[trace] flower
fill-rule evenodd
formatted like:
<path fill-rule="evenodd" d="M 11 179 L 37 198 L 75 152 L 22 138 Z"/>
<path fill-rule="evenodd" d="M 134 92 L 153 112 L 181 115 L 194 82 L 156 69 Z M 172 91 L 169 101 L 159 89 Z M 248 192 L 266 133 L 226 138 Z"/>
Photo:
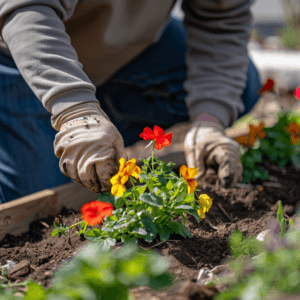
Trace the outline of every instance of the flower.
<path fill-rule="evenodd" d="M 298 99 L 296 100 L 300 100 L 300 86 L 298 86 L 294 91 L 294 96 Z"/>
<path fill-rule="evenodd" d="M 198 211 L 198 213 L 201 218 L 205 218 L 205 212 L 206 214 L 209 210 L 211 208 L 213 199 L 211 199 L 208 195 L 204 194 L 201 194 L 199 197 L 199 203 L 201 207 Z"/>
<path fill-rule="evenodd" d="M 100 224 L 103 219 L 108 215 L 111 216 L 114 209 L 112 204 L 95 200 L 95 201 L 90 202 L 83 205 L 81 209 L 82 217 L 83 220 L 87 222 L 88 225 L 93 225 Z"/>
<path fill-rule="evenodd" d="M 189 194 L 193 193 L 197 185 L 197 182 L 193 179 L 198 173 L 198 169 L 196 168 L 187 168 L 187 166 L 186 165 L 182 165 L 180 168 L 180 173 L 186 181 L 186 183 L 188 187 L 188 192 Z"/>
<path fill-rule="evenodd" d="M 290 123 L 287 127 L 286 125 L 286 130 L 291 133 L 291 140 L 294 145 L 298 143 L 299 139 L 300 127 L 296 122 L 294 122 Z"/>
<path fill-rule="evenodd" d="M 172 131 L 171 133 L 165 134 L 165 131 L 161 128 L 159 126 L 155 125 L 153 131 L 148 127 L 145 127 L 143 132 L 140 135 L 140 137 L 144 139 L 145 141 L 149 140 L 153 140 L 155 147 L 157 150 L 161 150 L 164 146 L 169 146 L 171 143 L 172 135 Z"/>
<path fill-rule="evenodd" d="M 247 141 L 246 136 L 239 136 L 241 137 L 236 137 L 235 139 L 239 144 L 244 146 L 248 146 L 248 139 Z"/>
<path fill-rule="evenodd" d="M 263 86 L 261 92 L 262 93 L 273 90 L 274 85 L 275 85 L 273 80 L 269 78 L 268 78 L 266 82 Z"/>
<path fill-rule="evenodd" d="M 250 131 L 246 139 L 246 136 L 241 136 L 234 139 L 240 144 L 244 146 L 253 147 L 257 136 L 259 139 L 263 139 L 266 137 L 266 133 L 264 130 L 264 125 L 265 124 L 261 123 L 260 124 L 256 126 L 252 124 L 249 125 L 249 129 Z"/>
<path fill-rule="evenodd" d="M 124 157 L 119 160 L 120 165 L 118 173 L 112 177 L 110 181 L 112 185 L 111 192 L 114 196 L 122 196 L 126 190 L 124 186 L 124 185 L 128 180 L 130 175 L 137 179 L 141 173 L 141 169 L 136 164 L 136 159 L 132 159 L 125 163 L 125 159 Z"/>

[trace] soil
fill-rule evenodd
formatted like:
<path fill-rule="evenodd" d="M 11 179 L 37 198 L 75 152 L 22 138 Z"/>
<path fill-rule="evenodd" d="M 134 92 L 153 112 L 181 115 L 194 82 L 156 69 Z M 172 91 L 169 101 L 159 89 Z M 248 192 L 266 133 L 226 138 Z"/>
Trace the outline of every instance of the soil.
<path fill-rule="evenodd" d="M 170 259 L 172 263 L 169 271 L 175 274 L 179 282 L 191 282 L 180 289 L 184 291 L 180 294 L 173 289 L 169 292 L 153 292 L 145 287 L 134 289 L 136 299 L 162 299 L 167 296 L 177 300 L 198 299 L 212 299 L 216 293 L 216 289 L 203 296 L 203 290 L 208 289 L 194 284 L 200 268 L 205 267 L 211 268 L 224 263 L 229 255 L 228 240 L 232 231 L 238 229 L 243 231 L 245 236 L 256 235 L 265 228 L 277 211 L 277 201 L 281 200 L 283 204 L 285 213 L 289 216 L 293 216 L 299 203 L 300 185 L 300 171 L 291 166 L 280 168 L 265 161 L 265 164 L 271 175 L 272 182 L 262 182 L 263 189 L 258 189 L 255 185 L 248 188 L 238 188 L 226 189 L 218 186 L 218 182 L 213 171 L 200 185 L 201 193 L 207 194 L 213 198 L 213 206 L 205 219 L 199 225 L 192 216 L 187 217 L 188 227 L 194 237 L 186 240 L 174 234 L 169 241 L 157 245 L 158 241 L 152 243 L 153 249 Z M 8 234 L 0 244 L 0 264 L 6 264 L 7 259 L 18 263 L 25 259 L 31 263 L 27 273 L 13 278 L 12 282 L 21 282 L 30 278 L 47 288 L 51 287 L 51 277 L 59 264 L 65 263 L 73 257 L 77 249 L 88 242 L 77 235 L 76 229 L 70 233 L 70 238 L 62 237 L 51 237 L 53 226 L 53 217 L 32 223 L 29 232 L 17 237 Z M 61 214 L 64 223 L 70 225 L 79 220 L 80 214 L 64 210 Z M 226 216 L 220 207 L 224 208 L 230 217 Z M 141 244 L 144 248 L 150 245 Z"/>

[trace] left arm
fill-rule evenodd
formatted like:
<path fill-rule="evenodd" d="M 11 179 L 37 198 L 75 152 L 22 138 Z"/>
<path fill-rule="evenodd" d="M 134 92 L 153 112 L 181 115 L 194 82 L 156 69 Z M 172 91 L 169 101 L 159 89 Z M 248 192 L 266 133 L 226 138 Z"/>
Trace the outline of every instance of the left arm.
<path fill-rule="evenodd" d="M 186 42 L 188 47 L 188 51 L 186 55 L 186 61 L 188 69 L 187 79 L 184 86 L 187 92 L 186 103 L 189 110 L 189 114 L 192 120 L 196 120 L 200 114 L 206 113 L 218 119 L 224 127 L 229 127 L 237 120 L 239 113 L 244 112 L 244 105 L 241 99 L 241 96 L 246 84 L 246 76 L 249 60 L 247 50 L 247 44 L 250 36 L 252 16 L 249 8 L 254 0 L 183 0 L 183 8 L 185 16 L 184 24 L 187 31 L 187 37 Z"/>

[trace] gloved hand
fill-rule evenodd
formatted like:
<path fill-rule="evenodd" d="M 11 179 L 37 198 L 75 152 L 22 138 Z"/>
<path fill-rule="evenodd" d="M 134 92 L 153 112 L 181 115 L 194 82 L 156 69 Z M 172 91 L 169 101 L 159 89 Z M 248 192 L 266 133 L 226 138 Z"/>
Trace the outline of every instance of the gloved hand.
<path fill-rule="evenodd" d="M 90 190 L 98 193 L 108 191 L 111 187 L 110 178 L 118 172 L 119 159 L 123 157 L 127 158 L 122 137 L 116 128 L 110 121 L 106 114 L 102 111 L 98 103 L 94 102 L 87 102 L 70 108 L 51 120 L 53 128 L 59 131 L 56 135 L 54 143 L 54 147 L 55 155 L 60 158 L 59 165 L 61 172 L 79 184 L 86 187 Z"/>
<path fill-rule="evenodd" d="M 236 183 L 242 180 L 243 169 L 239 154 L 240 148 L 239 144 L 235 141 L 225 136 L 223 126 L 220 124 L 212 122 L 196 121 L 186 135 L 184 143 L 184 150 L 188 168 L 189 167 L 196 167 L 199 171 L 196 179 L 200 179 L 205 175 L 207 167 L 214 166 L 218 167 L 218 175 L 221 185 L 227 187 L 232 187 L 236 185 Z"/>

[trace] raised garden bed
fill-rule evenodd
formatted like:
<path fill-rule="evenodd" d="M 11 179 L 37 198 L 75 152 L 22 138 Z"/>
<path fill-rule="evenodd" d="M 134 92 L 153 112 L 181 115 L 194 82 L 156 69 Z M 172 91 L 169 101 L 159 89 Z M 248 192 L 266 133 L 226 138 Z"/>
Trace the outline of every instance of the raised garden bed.
<path fill-rule="evenodd" d="M 214 204 L 206 218 L 199 225 L 192 217 L 188 217 L 188 228 L 195 237 L 191 239 L 184 239 L 176 234 L 169 240 L 153 248 L 172 259 L 170 270 L 181 280 L 195 281 L 200 268 L 205 266 L 211 268 L 220 264 L 229 254 L 228 239 L 232 231 L 239 228 L 247 236 L 258 234 L 265 227 L 276 212 L 276 201 L 282 200 L 285 213 L 291 217 L 295 212 L 294 208 L 299 200 L 300 186 L 299 187 L 300 172 L 291 166 L 281 169 L 266 162 L 272 178 L 276 182 L 262 183 L 263 190 L 254 187 L 246 188 L 223 189 L 213 183 L 215 176 L 213 174 L 208 178 L 212 183 L 202 182 L 201 192 L 210 195 L 214 200 Z M 12 282 L 20 282 L 31 278 L 48 288 L 51 284 L 51 277 L 58 265 L 74 255 L 77 249 L 87 242 L 77 236 L 76 232 L 70 233 L 70 239 L 63 237 L 50 237 L 53 230 L 53 216 L 33 222 L 30 226 L 30 230 L 17 238 L 9 234 L 0 242 L 0 263 L 4 265 L 8 259 L 17 263 L 23 260 L 28 260 L 30 264 L 29 274 L 14 278 Z M 74 224 L 74 214 L 64 208 L 61 215 L 66 224 Z M 151 293 L 145 288 L 138 288 L 136 292 L 136 300 L 140 297 L 148 297 Z M 82 214 L 75 212 L 75 216 L 78 220 Z M 222 208 L 227 212 L 231 220 L 223 213 Z M 160 241 L 155 241 L 149 246 L 154 246 Z M 145 243 L 142 247 L 149 247 Z M 157 298 L 160 293 L 155 292 Z"/>

